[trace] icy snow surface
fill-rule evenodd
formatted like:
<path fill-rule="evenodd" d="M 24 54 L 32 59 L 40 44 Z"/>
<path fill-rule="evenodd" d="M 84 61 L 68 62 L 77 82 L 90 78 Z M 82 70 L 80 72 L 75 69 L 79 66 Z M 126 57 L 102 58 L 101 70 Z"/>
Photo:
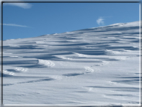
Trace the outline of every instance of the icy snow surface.
<path fill-rule="evenodd" d="M 107 26 L 102 27 L 85 29 L 57 34 L 50 34 L 32 38 L 18 39 L 5 40 L 3 43 L 3 100 L 4 104 L 48 104 L 55 105 L 53 104 L 80 105 L 112 105 L 139 104 L 140 91 L 139 82 L 140 71 L 139 62 L 140 57 L 139 52 L 139 22 L 132 22 L 130 23 L 125 23 L 115 24 Z"/>

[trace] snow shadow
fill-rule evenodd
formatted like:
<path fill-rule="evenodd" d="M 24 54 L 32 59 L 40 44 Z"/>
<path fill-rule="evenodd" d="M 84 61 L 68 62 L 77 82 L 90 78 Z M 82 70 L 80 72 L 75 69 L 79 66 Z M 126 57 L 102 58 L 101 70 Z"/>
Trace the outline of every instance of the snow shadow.
<path fill-rule="evenodd" d="M 135 92 L 139 92 L 139 88 L 135 87 L 113 87 L 99 86 L 88 86 L 86 87 L 97 88 L 101 88 L 106 89 L 104 88 L 111 90 L 109 89 L 117 91 L 122 91 Z"/>
<path fill-rule="evenodd" d="M 32 80 L 23 82 L 19 82 L 14 84 L 3 84 L 3 86 L 9 86 L 13 85 L 20 84 L 33 83 L 40 82 L 49 81 L 56 80 L 52 78 L 43 78 L 45 79 Z"/>
<path fill-rule="evenodd" d="M 3 84 L 3 86 L 10 86 L 15 84 Z"/>
<path fill-rule="evenodd" d="M 67 74 L 63 74 L 63 76 L 67 76 L 68 77 L 73 76 L 77 76 L 85 74 L 83 73 L 69 73 Z"/>
<path fill-rule="evenodd" d="M 114 50 L 118 49 L 131 50 L 139 50 L 139 48 L 136 48 L 132 46 L 111 46 L 106 48 L 111 50 L 114 49 L 116 49 Z"/>
<path fill-rule="evenodd" d="M 20 73 L 20 71 L 13 69 L 6 69 L 11 72 Z"/>
<path fill-rule="evenodd" d="M 46 66 L 37 64 L 33 64 L 31 65 L 19 66 L 17 67 L 21 67 L 30 68 L 46 68 Z"/>
<path fill-rule="evenodd" d="M 45 55 L 40 54 L 42 55 L 29 56 L 23 56 L 23 58 L 30 58 L 43 59 L 52 60 L 56 60 L 61 59 L 53 55 L 49 54 L 43 54 Z"/>
<path fill-rule="evenodd" d="M 51 45 L 54 46 L 80 46 L 85 45 L 89 45 L 91 43 L 73 43 L 69 44 L 63 44 Z"/>
<path fill-rule="evenodd" d="M 24 45 L 18 46 L 20 45 L 16 46 L 3 46 L 3 49 L 42 49 L 44 48 L 40 48 L 35 45 Z"/>
<path fill-rule="evenodd" d="M 43 79 L 33 80 L 30 81 L 20 82 L 16 83 L 18 84 L 31 83 L 39 82 L 48 81 L 55 80 L 52 78 L 47 78 Z"/>
<path fill-rule="evenodd" d="M 17 61 L 3 61 L 3 65 L 14 65 L 27 64 L 37 64 L 38 62 L 38 60 L 21 60 Z"/>
<path fill-rule="evenodd" d="M 95 50 L 97 51 L 93 50 L 79 50 L 75 52 L 87 55 L 106 55 L 106 54 L 105 50 Z"/>
<path fill-rule="evenodd" d="M 4 72 L 2 76 L 5 77 L 13 77 L 13 75 L 8 74 L 4 74 Z M 0 77 L 1 77 L 1 76 L 0 76 Z"/>
<path fill-rule="evenodd" d="M 111 81 L 113 82 L 127 84 L 134 84 L 139 83 L 140 78 L 138 76 L 136 77 L 119 77 L 122 79 L 120 80 Z M 142 77 L 141 78 L 142 80 Z"/>

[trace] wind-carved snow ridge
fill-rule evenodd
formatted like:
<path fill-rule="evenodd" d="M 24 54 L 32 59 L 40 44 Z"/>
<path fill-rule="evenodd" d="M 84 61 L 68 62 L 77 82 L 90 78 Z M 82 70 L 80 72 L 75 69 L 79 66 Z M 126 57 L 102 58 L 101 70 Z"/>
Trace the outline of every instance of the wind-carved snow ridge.
<path fill-rule="evenodd" d="M 78 53 L 73 53 L 80 57 L 88 57 L 88 55 L 86 55 Z"/>
<path fill-rule="evenodd" d="M 69 60 L 74 60 L 72 58 L 68 58 L 64 56 L 56 56 L 62 59 Z"/>
<path fill-rule="evenodd" d="M 38 59 L 38 63 L 42 65 L 44 65 L 48 67 L 54 67 L 55 65 L 55 63 L 51 62 L 53 61 L 47 60 Z"/>
<path fill-rule="evenodd" d="M 110 54 L 121 54 L 121 52 L 117 51 L 110 50 L 106 50 L 107 53 Z"/>
<path fill-rule="evenodd" d="M 25 72 L 29 71 L 28 70 L 28 68 L 18 67 L 14 68 L 16 71 Z"/>
<path fill-rule="evenodd" d="M 28 68 L 18 67 L 17 67 L 13 69 L 9 69 L 3 70 L 3 76 L 5 77 L 17 75 L 17 73 L 26 72 L 28 71 Z"/>
<path fill-rule="evenodd" d="M 8 70 L 3 70 L 3 73 L 4 77 L 9 75 L 10 76 L 14 76 L 15 74 L 15 73 L 7 71 Z"/>
<path fill-rule="evenodd" d="M 101 66 L 109 64 L 109 61 L 103 61 L 100 63 L 96 63 L 92 66 Z"/>

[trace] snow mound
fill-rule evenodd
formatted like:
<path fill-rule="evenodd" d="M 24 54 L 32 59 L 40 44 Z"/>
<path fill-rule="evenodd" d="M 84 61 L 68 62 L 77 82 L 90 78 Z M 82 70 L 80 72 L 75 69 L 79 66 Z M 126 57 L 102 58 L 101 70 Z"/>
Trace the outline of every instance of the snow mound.
<path fill-rule="evenodd" d="M 111 24 L 110 26 L 122 26 L 126 23 L 113 23 L 115 24 Z"/>
<path fill-rule="evenodd" d="M 111 55 L 114 54 L 112 55 L 117 54 L 121 54 L 121 52 L 117 51 L 110 50 L 106 50 L 106 53 Z"/>
<path fill-rule="evenodd" d="M 28 70 L 28 68 L 18 67 L 14 68 L 16 71 L 25 72 L 29 71 Z"/>
<path fill-rule="evenodd" d="M 72 60 L 72 58 L 68 58 L 64 56 L 56 56 L 59 58 L 66 60 Z"/>
<path fill-rule="evenodd" d="M 14 76 L 15 74 L 15 73 L 7 71 L 8 70 L 3 70 L 3 74 L 4 78 L 6 76 Z"/>
<path fill-rule="evenodd" d="M 38 63 L 41 65 L 44 65 L 48 67 L 54 67 L 55 65 L 56 64 L 49 60 L 44 60 L 38 59 Z"/>
<path fill-rule="evenodd" d="M 59 75 L 52 75 L 48 77 L 55 79 L 56 80 L 61 80 L 63 77 Z"/>
<path fill-rule="evenodd" d="M 94 72 L 94 69 L 90 68 L 92 67 L 85 66 L 87 67 L 84 67 L 86 72 L 84 73 L 90 73 Z"/>
<path fill-rule="evenodd" d="M 88 55 L 77 53 L 73 53 L 80 57 L 88 57 Z"/>

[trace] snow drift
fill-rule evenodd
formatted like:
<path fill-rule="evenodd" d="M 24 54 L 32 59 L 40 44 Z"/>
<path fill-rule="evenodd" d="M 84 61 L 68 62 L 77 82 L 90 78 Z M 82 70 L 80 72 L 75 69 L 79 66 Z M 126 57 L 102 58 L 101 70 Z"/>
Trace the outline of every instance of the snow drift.
<path fill-rule="evenodd" d="M 139 61 L 140 55 L 139 48 L 139 22 L 132 22 L 130 23 L 124 23 L 114 24 L 107 26 L 102 27 L 85 29 L 68 32 L 57 34 L 50 34 L 32 38 L 18 39 L 5 40 L 3 43 L 3 98 L 4 104 L 30 104 L 65 105 L 130 105 L 140 104 L 140 89 L 139 85 L 140 81 L 140 74 Z"/>

